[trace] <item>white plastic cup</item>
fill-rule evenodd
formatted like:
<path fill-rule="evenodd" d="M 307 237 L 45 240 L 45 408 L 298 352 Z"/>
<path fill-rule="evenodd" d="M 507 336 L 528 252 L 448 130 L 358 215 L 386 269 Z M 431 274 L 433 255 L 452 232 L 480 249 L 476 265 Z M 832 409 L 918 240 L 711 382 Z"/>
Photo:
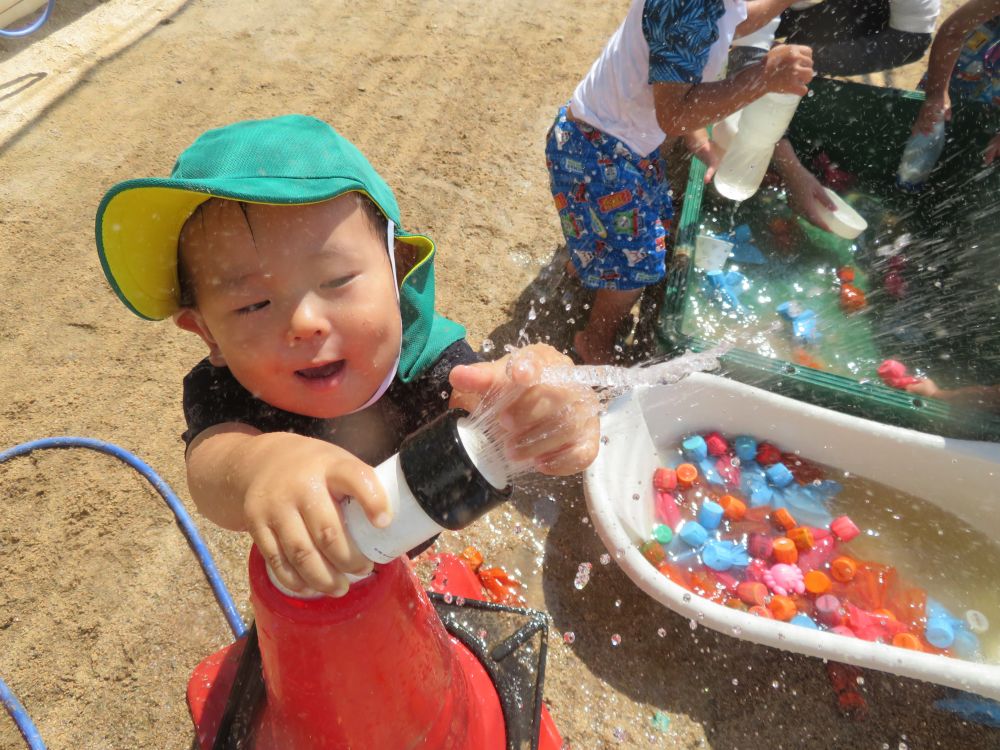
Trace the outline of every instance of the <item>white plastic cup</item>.
<path fill-rule="evenodd" d="M 735 245 L 731 242 L 709 235 L 697 235 L 695 243 L 695 252 L 694 261 L 697 268 L 706 271 L 721 271 Z"/>
<path fill-rule="evenodd" d="M 816 204 L 817 212 L 826 224 L 830 231 L 845 239 L 854 240 L 868 227 L 866 220 L 861 216 L 835 192 L 828 188 L 824 188 L 827 195 L 836 205 L 836 209 L 832 211 L 821 204 Z"/>

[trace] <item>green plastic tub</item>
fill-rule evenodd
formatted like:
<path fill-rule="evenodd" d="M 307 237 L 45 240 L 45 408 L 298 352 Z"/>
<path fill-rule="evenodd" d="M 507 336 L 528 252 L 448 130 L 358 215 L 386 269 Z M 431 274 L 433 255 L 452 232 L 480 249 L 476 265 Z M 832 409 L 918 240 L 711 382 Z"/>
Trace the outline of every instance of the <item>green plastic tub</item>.
<path fill-rule="evenodd" d="M 921 93 L 816 78 L 799 107 L 788 133 L 803 164 L 810 165 L 821 152 L 857 179 L 854 188 L 838 190 L 869 222 L 869 229 L 854 242 L 843 240 L 794 217 L 778 187 L 766 187 L 740 206 L 724 199 L 703 184 L 704 166 L 694 159 L 679 220 L 677 247 L 668 269 L 665 294 L 656 323 L 657 341 L 666 353 L 727 342 L 734 348 L 722 359 L 727 376 L 800 400 L 896 425 L 954 437 L 1000 441 L 1000 416 L 914 396 L 882 385 L 874 371 L 882 360 L 893 357 L 930 376 L 942 387 L 1000 383 L 1000 243 L 995 230 L 1000 224 L 1000 169 L 983 167 L 981 153 L 990 137 L 1000 130 L 1000 112 L 981 105 L 956 106 L 943 155 L 923 193 L 904 193 L 895 186 L 895 170 L 923 98 Z M 704 271 L 697 268 L 696 239 L 700 233 L 723 233 L 742 223 L 750 226 L 754 243 L 768 259 L 767 265 L 726 265 L 745 274 L 749 282 L 739 298 L 745 309 L 740 315 L 708 290 Z M 793 301 L 817 314 L 819 339 L 807 345 L 793 339 L 790 324 L 775 311 L 782 301 Z M 867 295 L 866 309 L 848 315 L 840 308 L 837 268 L 852 266 L 856 285 Z M 895 268 L 895 286 L 886 277 Z"/>

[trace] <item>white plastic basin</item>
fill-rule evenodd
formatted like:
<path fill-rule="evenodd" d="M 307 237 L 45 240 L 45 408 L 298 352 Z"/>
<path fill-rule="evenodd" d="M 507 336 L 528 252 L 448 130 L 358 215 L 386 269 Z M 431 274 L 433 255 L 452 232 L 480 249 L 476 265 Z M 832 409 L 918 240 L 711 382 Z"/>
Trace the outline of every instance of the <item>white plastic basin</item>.
<path fill-rule="evenodd" d="M 654 520 L 651 475 L 661 463 L 658 453 L 691 434 L 715 430 L 728 434 L 748 434 L 795 447 L 804 456 L 940 504 L 964 522 L 1000 542 L 1000 515 L 991 508 L 1000 493 L 1000 445 L 948 439 L 885 425 L 823 409 L 716 376 L 697 373 L 674 385 L 640 390 L 615 402 L 602 422 L 602 432 L 609 439 L 585 475 L 585 490 L 591 517 L 602 540 L 627 575 L 646 593 L 676 612 L 723 633 L 757 643 L 930 681 L 1000 700 L 1000 666 L 903 649 L 759 617 L 702 599 L 669 580 L 644 559 L 636 545 L 649 539 Z"/>

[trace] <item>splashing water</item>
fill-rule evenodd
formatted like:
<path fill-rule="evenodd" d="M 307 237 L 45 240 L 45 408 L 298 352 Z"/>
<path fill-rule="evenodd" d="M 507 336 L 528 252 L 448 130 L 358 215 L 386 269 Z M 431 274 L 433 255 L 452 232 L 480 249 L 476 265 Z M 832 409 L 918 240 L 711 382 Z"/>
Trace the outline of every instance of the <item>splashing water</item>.
<path fill-rule="evenodd" d="M 552 367 L 543 371 L 540 382 L 548 385 L 581 386 L 596 390 L 598 394 L 597 402 L 582 396 L 575 406 L 593 410 L 596 416 L 604 404 L 637 388 L 674 384 L 693 372 L 709 371 L 719 368 L 719 357 L 730 348 L 724 344 L 703 352 L 691 352 L 667 361 L 658 361 L 630 368 L 599 366 Z M 510 453 L 513 448 L 524 449 L 558 434 L 567 425 L 563 421 L 554 421 L 530 439 L 511 446 L 508 431 L 501 423 L 501 415 L 523 392 L 523 388 L 506 387 L 487 394 L 469 417 L 459 423 L 462 440 L 480 472 L 496 487 L 503 488 L 512 481 L 535 470 L 533 459 L 512 459 Z"/>

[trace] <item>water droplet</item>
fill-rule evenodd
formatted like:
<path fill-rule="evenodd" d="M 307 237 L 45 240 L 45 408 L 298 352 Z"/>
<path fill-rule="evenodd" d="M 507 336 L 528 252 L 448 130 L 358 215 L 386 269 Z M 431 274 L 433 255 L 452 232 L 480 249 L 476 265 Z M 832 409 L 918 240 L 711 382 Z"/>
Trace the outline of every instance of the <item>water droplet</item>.
<path fill-rule="evenodd" d="M 694 631 L 698 628 L 698 623 L 693 619 L 692 618 L 689 622 L 689 628 L 693 631 Z"/>
<path fill-rule="evenodd" d="M 453 595 L 450 593 L 445 593 L 443 597 L 444 601 L 448 604 L 451 604 L 453 601 Z"/>
<path fill-rule="evenodd" d="M 607 436 L 602 436 L 601 439 L 601 443 L 605 445 L 609 443 L 609 437 Z"/>
<path fill-rule="evenodd" d="M 568 631 L 563 634 L 563 639 L 564 643 L 569 644 L 573 644 L 575 640 L 575 635 L 572 631 Z"/>
<path fill-rule="evenodd" d="M 441 391 L 440 396 L 443 400 L 447 400 L 449 397 L 449 392 L 447 391 Z"/>
<path fill-rule="evenodd" d="M 620 742 L 624 741 L 626 738 L 626 734 L 625 730 L 619 727 L 615 727 L 613 731 L 613 735 L 616 740 Z"/>
<path fill-rule="evenodd" d="M 691 600 L 691 594 L 686 592 L 682 596 L 682 601 L 688 604 Z"/>
<path fill-rule="evenodd" d="M 742 629 L 739 625 L 735 625 L 731 627 L 731 631 L 733 635 L 738 637 L 742 634 Z"/>
<path fill-rule="evenodd" d="M 481 348 L 484 353 L 488 353 L 492 352 L 495 347 L 494 343 L 491 339 L 487 338 L 482 341 Z"/>
<path fill-rule="evenodd" d="M 477 634 L 480 640 L 485 641 L 488 637 L 488 631 L 485 629 L 480 629 Z"/>
<path fill-rule="evenodd" d="M 577 590 L 582 590 L 589 582 L 592 565 L 588 562 L 584 562 L 579 565 L 574 581 L 574 585 Z"/>
<path fill-rule="evenodd" d="M 732 685 L 737 686 L 739 685 L 739 681 L 738 678 L 733 678 L 732 681 Z"/>
<path fill-rule="evenodd" d="M 616 599 L 614 604 L 616 608 L 620 608 L 622 602 L 620 599 Z"/>
<path fill-rule="evenodd" d="M 610 562 L 610 554 L 605 553 L 600 556 L 599 560 L 601 565 L 608 565 Z"/>
<path fill-rule="evenodd" d="M 657 631 L 657 633 L 660 638 L 664 638 L 665 637 L 667 633 L 666 629 L 661 627 Z"/>
<path fill-rule="evenodd" d="M 771 684 L 772 688 L 777 689 L 780 687 L 780 683 L 776 680 L 773 680 Z"/>
<path fill-rule="evenodd" d="M 633 493 L 632 498 L 633 501 L 637 501 L 640 499 L 640 495 L 637 493 Z"/>
<path fill-rule="evenodd" d="M 611 636 L 611 643 L 613 647 L 617 647 L 621 642 L 621 636 L 616 633 Z"/>
<path fill-rule="evenodd" d="M 465 602 L 465 598 L 460 596 L 455 599 L 455 603 L 459 606 L 464 606 Z"/>

